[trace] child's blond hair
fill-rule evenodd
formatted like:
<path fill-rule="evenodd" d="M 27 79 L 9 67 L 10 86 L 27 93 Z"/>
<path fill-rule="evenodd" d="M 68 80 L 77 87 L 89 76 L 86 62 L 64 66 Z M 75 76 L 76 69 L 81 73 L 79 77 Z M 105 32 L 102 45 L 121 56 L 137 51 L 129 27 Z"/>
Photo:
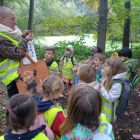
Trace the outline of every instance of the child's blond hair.
<path fill-rule="evenodd" d="M 96 80 L 96 73 L 92 66 L 88 64 L 84 64 L 80 65 L 78 72 L 78 76 L 80 81 L 81 80 L 87 83 L 90 83 Z"/>
<path fill-rule="evenodd" d="M 54 96 L 54 94 L 59 92 L 63 92 L 64 88 L 64 85 L 62 81 L 58 76 L 52 75 L 50 76 L 48 76 L 43 82 L 42 86 L 44 94 L 45 95 L 48 97 L 50 96 Z"/>
<path fill-rule="evenodd" d="M 126 71 L 125 66 L 123 62 L 120 57 L 116 56 L 112 56 L 106 60 L 106 63 L 111 67 L 112 71 L 112 76 L 116 75 L 117 74 L 122 73 Z"/>

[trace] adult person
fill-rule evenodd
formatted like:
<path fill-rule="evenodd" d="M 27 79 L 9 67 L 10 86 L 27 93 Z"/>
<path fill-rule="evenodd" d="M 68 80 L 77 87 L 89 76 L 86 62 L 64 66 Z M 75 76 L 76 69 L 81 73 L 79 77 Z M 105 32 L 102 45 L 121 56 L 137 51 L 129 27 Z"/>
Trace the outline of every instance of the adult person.
<path fill-rule="evenodd" d="M 11 9 L 7 7 L 1 6 L 0 9 L 0 82 L 1 86 L 2 84 L 6 86 L 7 88 L 8 96 L 10 97 L 15 94 L 18 93 L 18 90 L 16 86 L 16 80 L 19 76 L 18 72 L 17 72 L 19 65 L 20 60 L 23 58 L 24 58 L 24 54 L 22 54 L 21 49 L 26 52 L 27 44 L 28 40 L 31 40 L 32 38 L 32 33 L 28 30 L 22 33 L 18 27 L 16 25 L 16 18 L 14 13 Z"/>

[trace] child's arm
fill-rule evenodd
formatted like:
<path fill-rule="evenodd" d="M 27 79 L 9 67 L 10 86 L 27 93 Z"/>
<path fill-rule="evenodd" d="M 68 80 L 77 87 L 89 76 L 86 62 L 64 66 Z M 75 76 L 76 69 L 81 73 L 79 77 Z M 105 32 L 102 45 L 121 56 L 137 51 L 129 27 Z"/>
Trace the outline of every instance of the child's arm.
<path fill-rule="evenodd" d="M 65 120 L 65 116 L 64 116 L 63 112 L 59 112 L 56 117 L 54 121 L 52 126 L 51 127 L 51 128 L 54 133 L 55 134 L 56 134 L 60 137 L 61 136 L 60 127 L 64 121 Z"/>
<path fill-rule="evenodd" d="M 117 100 L 120 96 L 122 91 L 122 85 L 119 83 L 115 83 L 117 84 L 113 84 L 110 90 L 108 92 L 106 89 L 101 83 L 100 87 L 101 85 L 100 89 L 101 95 L 106 99 L 111 102 L 113 102 Z"/>

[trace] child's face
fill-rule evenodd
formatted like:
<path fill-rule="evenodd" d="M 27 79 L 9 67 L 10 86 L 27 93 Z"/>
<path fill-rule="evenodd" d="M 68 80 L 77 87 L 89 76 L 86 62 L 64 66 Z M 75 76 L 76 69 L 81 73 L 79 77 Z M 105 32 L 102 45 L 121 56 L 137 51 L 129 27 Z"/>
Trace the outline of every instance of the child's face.
<path fill-rule="evenodd" d="M 66 55 L 70 56 L 72 53 L 72 51 L 70 49 L 66 48 L 66 52 L 65 50 Z"/>
<path fill-rule="evenodd" d="M 97 67 L 103 63 L 98 57 L 94 57 L 93 60 L 94 65 Z"/>
<path fill-rule="evenodd" d="M 54 57 L 54 55 L 52 51 L 46 51 L 45 54 L 45 58 L 48 60 L 52 60 Z"/>
<path fill-rule="evenodd" d="M 78 67 L 77 72 L 78 77 L 79 77 L 80 71 L 80 67 L 79 69 Z"/>
<path fill-rule="evenodd" d="M 104 68 L 104 72 L 106 76 L 110 76 L 112 74 L 112 70 L 111 66 L 106 63 L 105 62 Z"/>

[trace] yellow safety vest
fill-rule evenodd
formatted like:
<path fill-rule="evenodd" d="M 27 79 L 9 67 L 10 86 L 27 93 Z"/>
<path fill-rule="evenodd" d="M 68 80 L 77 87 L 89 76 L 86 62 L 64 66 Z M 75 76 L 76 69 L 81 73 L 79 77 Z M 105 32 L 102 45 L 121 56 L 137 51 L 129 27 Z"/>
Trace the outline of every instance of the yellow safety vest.
<path fill-rule="evenodd" d="M 49 140 L 49 138 L 42 132 L 39 133 L 39 134 L 35 136 L 32 140 Z M 5 140 L 4 137 L 4 135 L 0 137 L 0 140 Z"/>
<path fill-rule="evenodd" d="M 66 58 L 64 58 L 63 63 L 63 65 L 62 72 L 65 78 L 69 79 L 73 79 L 74 77 L 74 73 L 72 69 L 73 69 L 73 65 L 70 58 L 68 58 L 68 62 L 66 62 Z"/>
<path fill-rule="evenodd" d="M 117 117 L 115 111 L 116 113 L 116 108 L 118 104 L 118 102 L 117 100 L 114 104 L 114 112 L 112 112 L 113 110 L 112 102 L 110 102 L 107 100 L 102 96 L 101 95 L 102 99 L 102 114 L 103 112 L 106 116 L 106 118 L 108 122 L 113 123 L 116 121 Z M 107 85 L 106 88 L 109 92 L 109 85 Z M 114 122 L 111 121 L 114 120 Z M 110 83 L 111 85 L 111 82 Z"/>
<path fill-rule="evenodd" d="M 0 82 L 1 80 L 4 84 L 5 85 L 7 86 L 8 85 L 17 78 L 18 78 L 19 75 L 17 71 L 19 66 L 19 62 L 14 60 L 6 59 L 2 60 L 4 61 L 0 61 Z M 19 43 L 19 42 L 13 39 L 9 36 L 1 32 L 0 31 L 0 35 L 1 35 L 12 42 L 13 44 L 14 45 L 18 47 Z"/>
<path fill-rule="evenodd" d="M 59 74 L 59 69 L 58 64 L 54 61 L 49 68 L 49 69 L 57 74 Z"/>
<path fill-rule="evenodd" d="M 64 110 L 59 106 L 55 106 L 57 107 L 53 107 L 48 110 L 44 113 L 44 117 L 46 121 L 47 122 L 49 127 L 51 128 L 52 125 L 56 117 L 59 112 L 63 112 L 64 114 Z M 53 139 L 57 140 L 60 140 L 60 137 L 55 134 L 55 138 Z"/>

